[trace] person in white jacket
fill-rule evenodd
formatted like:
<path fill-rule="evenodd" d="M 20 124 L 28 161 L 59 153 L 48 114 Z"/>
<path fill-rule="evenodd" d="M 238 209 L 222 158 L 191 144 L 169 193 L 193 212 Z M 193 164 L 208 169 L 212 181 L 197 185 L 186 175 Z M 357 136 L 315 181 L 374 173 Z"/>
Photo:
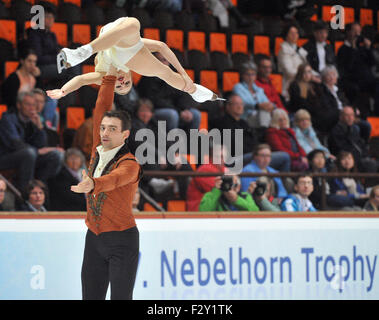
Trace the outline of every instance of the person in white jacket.
<path fill-rule="evenodd" d="M 294 80 L 299 66 L 302 64 L 307 62 L 307 51 L 301 47 L 299 47 L 297 43 L 299 38 L 299 32 L 296 24 L 288 24 L 284 29 L 283 36 L 285 41 L 282 42 L 280 50 L 278 54 L 278 70 L 282 73 L 283 77 L 283 87 L 282 95 L 288 102 L 289 98 L 288 90 L 290 83 Z M 317 72 L 313 71 L 313 81 L 320 82 L 320 78 Z"/>

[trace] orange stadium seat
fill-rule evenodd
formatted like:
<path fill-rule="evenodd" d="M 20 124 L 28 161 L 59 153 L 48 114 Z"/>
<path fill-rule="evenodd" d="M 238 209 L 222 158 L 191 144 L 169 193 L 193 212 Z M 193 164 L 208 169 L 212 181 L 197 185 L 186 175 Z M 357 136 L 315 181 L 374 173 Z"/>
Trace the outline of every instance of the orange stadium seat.
<path fill-rule="evenodd" d="M 132 72 L 132 77 L 133 85 L 137 85 L 141 79 L 143 77 L 139 74 L 134 72 Z"/>
<path fill-rule="evenodd" d="M 178 50 L 182 52 L 184 51 L 184 34 L 183 30 L 166 29 L 166 44 L 171 48 L 177 49 Z"/>
<path fill-rule="evenodd" d="M 216 93 L 218 93 L 219 92 L 218 87 L 218 83 L 217 72 L 212 70 L 201 70 L 200 73 L 200 84 L 211 90 Z"/>
<path fill-rule="evenodd" d="M 67 24 L 65 23 L 56 23 L 58 22 L 54 23 L 51 29 L 51 31 L 55 33 L 56 35 L 58 44 L 64 47 L 67 47 Z"/>
<path fill-rule="evenodd" d="M 201 117 L 199 126 L 199 130 L 203 129 L 208 130 L 208 112 L 204 111 L 201 111 Z"/>
<path fill-rule="evenodd" d="M 89 24 L 73 24 L 72 29 L 72 38 L 74 43 L 84 44 L 88 44 L 91 40 L 91 28 Z"/>
<path fill-rule="evenodd" d="M 144 28 L 143 31 L 144 38 L 155 40 L 160 40 L 160 30 L 157 28 Z"/>
<path fill-rule="evenodd" d="M 190 50 L 198 50 L 204 53 L 206 52 L 206 48 L 205 43 L 206 38 L 205 32 L 199 31 L 189 31 L 188 34 L 188 44 L 187 49 Z"/>
<path fill-rule="evenodd" d="M 355 20 L 355 12 L 354 8 L 351 8 L 345 7 L 345 24 L 353 23 Z"/>
<path fill-rule="evenodd" d="M 211 32 L 209 37 L 210 43 L 210 50 L 211 52 L 215 51 L 222 52 L 226 54 L 228 53 L 227 49 L 226 38 L 226 34 L 222 33 L 219 33 Z"/>
<path fill-rule="evenodd" d="M 282 75 L 280 74 L 271 74 L 270 79 L 271 80 L 273 85 L 277 91 L 277 92 L 281 94 L 282 92 Z"/>
<path fill-rule="evenodd" d="M 79 7 L 81 7 L 81 0 L 63 0 L 63 2 L 68 3 L 72 3 L 78 6 Z"/>
<path fill-rule="evenodd" d="M 97 25 L 96 28 L 96 37 L 98 37 L 101 29 L 103 26 L 104 25 Z"/>
<path fill-rule="evenodd" d="M 232 34 L 231 41 L 231 48 L 232 54 L 238 52 L 246 54 L 248 54 L 248 49 L 249 51 L 248 44 L 248 36 L 245 34 Z"/>
<path fill-rule="evenodd" d="M 264 54 L 270 56 L 270 38 L 267 36 L 254 36 L 254 54 Z"/>
<path fill-rule="evenodd" d="M 95 66 L 93 65 L 82 65 L 82 71 L 83 75 L 85 73 L 94 72 L 95 70 Z"/>
<path fill-rule="evenodd" d="M 6 78 L 12 73 L 16 70 L 19 64 L 19 62 L 17 61 L 6 61 L 5 64 L 5 78 Z"/>
<path fill-rule="evenodd" d="M 146 202 L 145 204 L 144 202 L 144 206 L 143 211 L 154 212 L 159 211 L 156 209 L 150 204 Z M 162 207 L 162 203 L 158 203 L 161 207 Z"/>
<path fill-rule="evenodd" d="M 366 25 L 373 25 L 373 10 L 371 9 L 361 8 L 360 11 L 360 23 L 362 27 Z"/>
<path fill-rule="evenodd" d="M 8 41 L 14 45 L 12 46 L 16 46 L 16 21 L 14 20 L 0 20 L 0 38 L 4 39 Z"/>
<path fill-rule="evenodd" d="M 231 0 L 231 1 L 234 6 L 238 6 L 238 0 Z"/>
<path fill-rule="evenodd" d="M 183 200 L 169 200 L 167 203 L 167 211 L 174 212 L 182 212 L 186 211 L 186 202 Z"/>
<path fill-rule="evenodd" d="M 196 160 L 195 155 L 190 154 L 186 154 L 188 155 L 185 155 L 188 163 L 191 167 L 193 171 L 196 171 Z"/>
<path fill-rule="evenodd" d="M 276 37 L 275 40 L 275 56 L 277 56 L 280 50 L 282 42 L 284 42 L 284 39 L 281 37 Z"/>
<path fill-rule="evenodd" d="M 1 118 L 3 113 L 7 111 L 7 105 L 3 104 L 1 104 L 0 107 L 0 120 Z"/>
<path fill-rule="evenodd" d="M 345 7 L 344 8 L 344 23 L 347 24 L 351 23 L 355 21 L 355 12 L 353 8 Z M 331 13 L 332 6 L 323 6 L 322 9 L 322 20 L 326 21 L 327 22 L 331 21 L 331 20 L 334 16 L 335 15 Z"/>
<path fill-rule="evenodd" d="M 66 127 L 69 129 L 78 129 L 80 126 L 85 120 L 85 112 L 84 108 L 80 107 L 67 107 L 66 112 Z"/>
<path fill-rule="evenodd" d="M 344 43 L 344 41 L 335 41 L 334 44 L 335 51 L 335 55 L 337 55 L 339 49 Z"/>
<path fill-rule="evenodd" d="M 2 1 L 7 8 L 9 8 L 11 5 L 12 0 L 4 0 Z"/>
<path fill-rule="evenodd" d="M 367 117 L 367 121 L 371 124 L 372 130 L 371 128 L 371 133 L 370 137 L 378 137 L 379 135 L 379 117 Z"/>
<path fill-rule="evenodd" d="M 305 38 L 299 38 L 297 44 L 300 48 L 301 47 L 310 40 L 307 39 Z"/>
<path fill-rule="evenodd" d="M 195 73 L 193 69 L 185 69 L 186 72 L 190 78 L 194 81 L 195 81 Z"/>
<path fill-rule="evenodd" d="M 240 81 L 240 77 L 238 72 L 234 71 L 224 71 L 222 77 L 222 88 L 223 92 L 232 91 L 233 88 L 235 84 L 236 84 Z"/>

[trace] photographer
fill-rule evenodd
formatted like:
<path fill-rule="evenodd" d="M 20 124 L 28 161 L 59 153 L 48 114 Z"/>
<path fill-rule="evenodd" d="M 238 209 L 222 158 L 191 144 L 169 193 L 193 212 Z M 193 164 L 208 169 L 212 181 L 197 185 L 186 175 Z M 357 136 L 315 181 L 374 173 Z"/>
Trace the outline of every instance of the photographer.
<path fill-rule="evenodd" d="M 238 176 L 224 176 L 220 177 L 216 177 L 215 182 L 215 187 L 209 192 L 205 193 L 200 203 L 199 211 L 259 211 L 258 207 L 255 203 L 250 193 L 246 192 L 240 192 L 240 186 L 241 188 L 240 179 Z"/>
<path fill-rule="evenodd" d="M 269 178 L 265 177 L 261 177 L 256 181 L 250 183 L 249 187 L 247 192 L 251 194 L 255 202 L 261 211 L 266 211 L 279 212 L 281 211 L 279 201 L 278 199 L 274 197 L 275 191 L 275 184 L 273 180 Z"/>

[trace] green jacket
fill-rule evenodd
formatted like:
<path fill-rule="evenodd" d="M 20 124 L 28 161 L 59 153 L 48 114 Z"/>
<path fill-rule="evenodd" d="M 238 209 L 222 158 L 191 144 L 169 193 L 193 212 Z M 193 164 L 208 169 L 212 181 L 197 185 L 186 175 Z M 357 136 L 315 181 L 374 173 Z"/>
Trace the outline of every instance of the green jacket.
<path fill-rule="evenodd" d="M 250 193 L 245 192 L 241 192 L 238 194 L 237 201 L 232 204 L 227 201 L 222 195 L 222 191 L 217 188 L 213 188 L 212 191 L 205 193 L 200 203 L 199 207 L 199 211 L 259 211 L 258 207 L 255 203 Z"/>

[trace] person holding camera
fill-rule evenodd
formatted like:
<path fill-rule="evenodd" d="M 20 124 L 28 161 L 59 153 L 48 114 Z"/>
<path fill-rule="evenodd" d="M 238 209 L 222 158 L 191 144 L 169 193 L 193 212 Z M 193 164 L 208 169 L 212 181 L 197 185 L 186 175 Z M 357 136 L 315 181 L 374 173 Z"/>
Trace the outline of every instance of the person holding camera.
<path fill-rule="evenodd" d="M 267 177 L 261 177 L 255 181 L 252 181 L 250 184 L 247 192 L 251 194 L 255 202 L 261 211 L 268 211 L 277 212 L 281 211 L 279 199 L 274 197 L 275 191 L 275 181 Z"/>
<path fill-rule="evenodd" d="M 221 177 L 219 175 L 215 180 L 215 187 L 209 192 L 205 193 L 200 203 L 199 207 L 199 211 L 259 211 L 258 207 L 254 201 L 251 194 L 247 192 L 240 192 L 241 185 L 239 177 L 234 175 L 232 176 L 225 175 Z"/>

